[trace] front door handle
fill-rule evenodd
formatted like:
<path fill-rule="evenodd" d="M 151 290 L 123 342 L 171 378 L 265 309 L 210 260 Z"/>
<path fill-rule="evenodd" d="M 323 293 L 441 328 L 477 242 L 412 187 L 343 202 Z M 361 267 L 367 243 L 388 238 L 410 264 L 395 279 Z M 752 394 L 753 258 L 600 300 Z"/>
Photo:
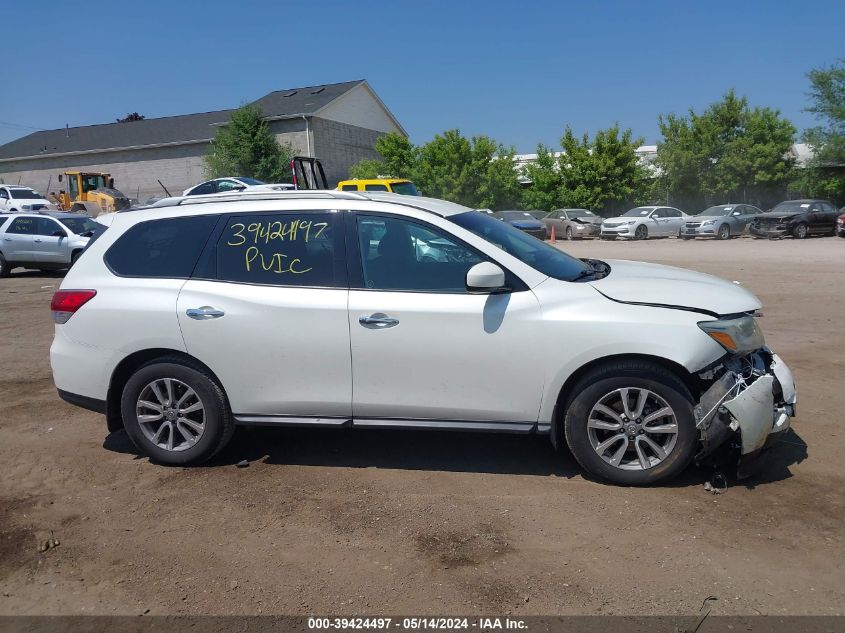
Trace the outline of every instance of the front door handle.
<path fill-rule="evenodd" d="M 359 323 L 363 326 L 370 329 L 385 329 L 399 325 L 399 320 L 388 316 L 382 313 L 375 313 L 369 316 L 361 316 L 359 319 Z"/>
<path fill-rule="evenodd" d="M 224 316 L 225 312 L 209 306 L 202 306 L 204 307 L 190 309 L 186 310 L 187 317 L 197 320 L 206 320 L 215 319 Z"/>

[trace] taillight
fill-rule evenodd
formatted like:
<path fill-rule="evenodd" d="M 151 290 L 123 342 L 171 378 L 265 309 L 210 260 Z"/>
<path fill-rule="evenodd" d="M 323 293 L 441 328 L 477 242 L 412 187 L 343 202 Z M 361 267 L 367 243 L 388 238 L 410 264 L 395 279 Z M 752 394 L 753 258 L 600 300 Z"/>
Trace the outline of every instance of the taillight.
<path fill-rule="evenodd" d="M 53 296 L 51 303 L 51 311 L 54 322 L 58 324 L 63 324 L 67 322 L 74 313 L 97 294 L 95 290 L 58 290 Z"/>

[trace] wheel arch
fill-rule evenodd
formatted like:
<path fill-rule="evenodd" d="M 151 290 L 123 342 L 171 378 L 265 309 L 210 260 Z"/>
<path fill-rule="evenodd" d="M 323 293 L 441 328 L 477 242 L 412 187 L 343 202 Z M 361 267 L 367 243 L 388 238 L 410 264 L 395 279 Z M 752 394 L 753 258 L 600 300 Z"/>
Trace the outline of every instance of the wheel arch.
<path fill-rule="evenodd" d="M 568 406 L 575 394 L 571 392 L 575 386 L 586 374 L 601 366 L 622 361 L 638 361 L 655 365 L 669 371 L 678 377 L 689 390 L 691 395 L 697 400 L 702 392 L 699 379 L 678 363 L 664 357 L 633 353 L 626 353 L 601 357 L 591 360 L 574 371 L 565 381 L 558 393 L 551 424 L 551 439 L 555 448 L 566 444 L 563 436 L 563 421 Z"/>
<path fill-rule="evenodd" d="M 161 358 L 179 359 L 190 365 L 200 368 L 216 381 L 222 388 L 222 384 L 214 372 L 205 364 L 198 359 L 183 351 L 167 348 L 150 348 L 132 353 L 119 362 L 112 373 L 107 393 L 106 404 L 106 410 L 107 424 L 109 431 L 115 431 L 123 428 L 123 421 L 121 411 L 121 398 L 124 386 L 134 372 L 142 366 Z"/>

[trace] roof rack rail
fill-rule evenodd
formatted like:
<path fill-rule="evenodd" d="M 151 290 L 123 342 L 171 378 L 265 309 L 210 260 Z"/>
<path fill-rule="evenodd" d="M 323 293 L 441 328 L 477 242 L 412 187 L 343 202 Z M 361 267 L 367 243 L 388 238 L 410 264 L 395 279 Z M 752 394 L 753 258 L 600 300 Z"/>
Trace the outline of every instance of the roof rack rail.
<path fill-rule="evenodd" d="M 183 197 L 174 203 L 176 205 L 197 204 L 236 200 L 264 200 L 308 198 L 325 199 L 367 200 L 368 198 L 358 193 L 333 190 L 282 190 L 278 191 L 247 191 L 223 194 L 213 194 L 206 196 L 193 196 Z"/>

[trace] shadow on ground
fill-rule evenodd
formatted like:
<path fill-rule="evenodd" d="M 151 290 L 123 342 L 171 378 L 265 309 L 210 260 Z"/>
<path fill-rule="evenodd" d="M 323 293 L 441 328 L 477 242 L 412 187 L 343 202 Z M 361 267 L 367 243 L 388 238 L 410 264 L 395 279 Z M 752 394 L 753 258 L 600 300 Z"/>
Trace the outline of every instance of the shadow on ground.
<path fill-rule="evenodd" d="M 556 452 L 546 436 L 404 430 L 262 428 L 238 428 L 230 444 L 205 466 L 210 467 L 231 466 L 243 460 L 275 464 L 354 468 L 372 468 L 569 477 L 584 476 L 580 467 L 566 448 Z M 739 484 L 751 488 L 791 477 L 790 467 L 807 458 L 807 445 L 791 429 L 786 437 L 757 461 L 751 477 L 738 482 L 735 468 L 720 466 L 730 485 Z M 675 488 L 703 485 L 715 473 L 712 463 L 691 467 L 663 486 Z M 123 430 L 108 434 L 103 445 L 107 450 L 136 455 L 138 452 Z"/>

